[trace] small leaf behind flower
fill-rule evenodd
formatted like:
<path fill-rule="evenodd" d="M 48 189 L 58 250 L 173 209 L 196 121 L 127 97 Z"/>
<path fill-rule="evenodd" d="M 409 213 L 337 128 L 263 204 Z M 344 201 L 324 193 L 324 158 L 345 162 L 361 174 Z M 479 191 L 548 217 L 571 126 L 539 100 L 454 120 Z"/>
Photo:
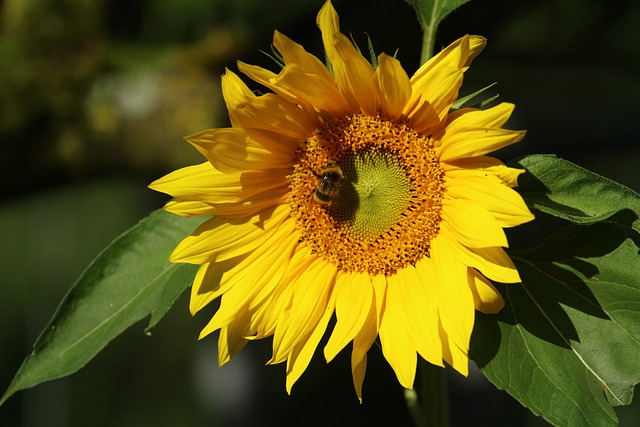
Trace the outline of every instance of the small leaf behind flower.
<path fill-rule="evenodd" d="M 530 155 L 517 161 L 511 166 L 524 168 L 528 170 L 519 180 L 518 191 L 530 207 L 554 216 L 580 224 L 590 224 L 604 220 L 608 220 L 615 214 L 619 214 L 613 219 L 620 224 L 632 227 L 635 231 L 640 232 L 640 195 L 624 186 L 553 155 Z"/>
<path fill-rule="evenodd" d="M 451 105 L 451 109 L 454 110 L 459 109 L 463 107 L 482 108 L 499 97 L 500 95 L 496 94 L 486 99 L 480 100 L 473 104 L 467 105 L 470 101 L 476 97 L 497 84 L 497 82 L 495 82 L 473 93 L 458 99 Z"/>
<path fill-rule="evenodd" d="M 18 371 L 0 403 L 16 392 L 44 381 L 62 377 L 75 372 L 84 366 L 113 339 L 134 323 L 151 314 L 152 318 L 149 327 L 154 326 L 193 279 L 198 266 L 169 263 L 167 259 L 177 243 L 202 223 L 205 217 L 186 219 L 158 210 L 116 239 L 93 261 L 64 298 L 49 323 L 36 341 L 32 354 L 27 357 Z"/>

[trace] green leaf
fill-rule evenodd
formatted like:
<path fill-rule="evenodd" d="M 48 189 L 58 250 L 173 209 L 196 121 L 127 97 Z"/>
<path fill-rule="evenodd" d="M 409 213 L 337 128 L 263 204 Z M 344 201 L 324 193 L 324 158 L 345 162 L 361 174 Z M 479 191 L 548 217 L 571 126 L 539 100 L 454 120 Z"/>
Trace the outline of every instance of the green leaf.
<path fill-rule="evenodd" d="M 497 82 L 495 82 L 473 93 L 458 99 L 451 105 L 451 109 L 454 110 L 462 108 L 462 107 L 481 108 L 488 103 L 493 101 L 499 97 L 497 94 L 487 99 L 479 101 L 474 104 L 466 105 L 473 99 L 484 92 L 497 84 Z"/>
<path fill-rule="evenodd" d="M 490 381 L 513 396 L 532 411 L 557 426 L 612 426 L 618 423 L 612 406 L 630 404 L 634 386 L 640 381 L 640 266 L 638 247 L 630 237 L 630 230 L 613 222 L 602 222 L 594 225 L 570 225 L 550 237 L 544 244 L 532 251 L 512 257 L 521 275 L 522 284 L 497 286 L 507 302 L 505 308 L 496 316 L 478 314 L 471 345 L 471 356 Z"/>
<path fill-rule="evenodd" d="M 150 327 L 156 324 L 183 290 L 190 284 L 198 266 L 168 263 L 167 259 L 177 243 L 203 222 L 203 218 L 186 219 L 158 210 L 116 239 L 92 262 L 61 302 L 54 315 L 35 343 L 33 353 L 26 358 L 2 399 L 0 404 L 17 391 L 33 386 L 41 382 L 66 376 L 79 370 L 113 339 L 134 323 L 152 313 Z"/>
<path fill-rule="evenodd" d="M 517 161 L 511 166 L 524 168 L 528 171 L 520 177 L 518 191 L 530 207 L 560 218 L 581 224 L 589 224 L 605 220 L 613 220 L 622 225 L 630 227 L 640 233 L 640 195 L 624 186 L 553 155 L 530 155 Z"/>
<path fill-rule="evenodd" d="M 637 242 L 640 229 L 640 196 L 626 187 L 552 155 L 531 155 L 519 160 L 511 166 L 526 168 L 528 172 L 520 177 L 518 190 L 530 208 L 567 220 L 575 224 L 560 230 L 535 250 L 512 256 L 522 278 L 522 285 L 498 286 L 506 302 L 505 309 L 497 316 L 478 315 L 471 346 L 471 356 L 489 379 L 500 388 L 505 390 L 534 412 L 557 426 L 605 426 L 618 424 L 612 406 L 627 405 L 632 401 L 634 387 L 640 380 L 640 259 Z"/>
<path fill-rule="evenodd" d="M 150 335 L 150 332 L 165 315 L 184 291 L 186 287 L 190 286 L 199 266 L 182 264 L 166 277 L 165 283 L 161 290 L 160 294 L 156 303 L 151 312 L 150 320 L 145 332 Z M 177 245 L 176 241 L 173 247 Z"/>
<path fill-rule="evenodd" d="M 439 23 L 454 10 L 471 0 L 406 0 L 414 9 L 423 32 L 423 41 L 421 59 L 421 64 L 424 63 L 433 56 L 435 41 L 435 36 Z"/>

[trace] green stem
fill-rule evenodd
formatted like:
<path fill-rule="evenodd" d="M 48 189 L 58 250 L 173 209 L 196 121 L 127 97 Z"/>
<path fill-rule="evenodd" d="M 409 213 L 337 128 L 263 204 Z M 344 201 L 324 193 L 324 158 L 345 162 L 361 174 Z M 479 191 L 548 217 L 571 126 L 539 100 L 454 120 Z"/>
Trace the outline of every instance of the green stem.
<path fill-rule="evenodd" d="M 426 25 L 428 26 L 423 26 L 422 43 L 420 62 L 421 65 L 425 63 L 429 59 L 433 56 L 434 47 L 435 43 L 435 31 L 432 31 L 431 28 L 435 28 L 435 26 L 430 26 Z"/>
<path fill-rule="evenodd" d="M 422 411 L 416 391 L 412 389 L 405 389 L 405 398 L 409 411 L 414 422 L 414 427 L 428 427 L 426 423 L 426 419 Z"/>
<path fill-rule="evenodd" d="M 433 56 L 436 32 L 439 22 L 443 18 L 436 13 L 441 7 L 439 0 L 406 0 L 414 9 L 422 31 L 422 45 L 420 59 L 420 64 L 423 64 Z"/>
<path fill-rule="evenodd" d="M 428 427 L 447 427 L 449 424 L 448 403 L 448 399 L 446 383 L 446 369 L 423 361 L 420 366 L 421 377 L 422 403 L 427 421 Z"/>
<path fill-rule="evenodd" d="M 420 374 L 418 383 L 420 396 L 418 396 L 414 390 L 405 390 L 405 398 L 416 427 L 449 427 L 448 404 L 446 385 L 445 369 L 423 361 L 419 365 L 419 370 Z"/>

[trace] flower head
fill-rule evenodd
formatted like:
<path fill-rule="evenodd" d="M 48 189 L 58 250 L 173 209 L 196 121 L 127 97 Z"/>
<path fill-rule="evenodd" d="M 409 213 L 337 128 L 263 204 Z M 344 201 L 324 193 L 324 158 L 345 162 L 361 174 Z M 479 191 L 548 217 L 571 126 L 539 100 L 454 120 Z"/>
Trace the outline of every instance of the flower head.
<path fill-rule="evenodd" d="M 288 392 L 306 368 L 334 313 L 337 320 L 323 352 L 328 362 L 352 341 L 352 371 L 356 392 L 360 398 L 368 351 L 378 336 L 384 355 L 403 386 L 412 389 L 418 354 L 432 364 L 443 366 L 444 361 L 466 376 L 468 369 L 468 349 L 476 311 L 497 313 L 505 303 L 488 279 L 504 283 L 520 282 L 519 275 L 503 248 L 508 246 L 503 228 L 516 226 L 534 218 L 513 188 L 522 170 L 510 168 L 485 154 L 521 140 L 525 132 L 502 129 L 514 107 L 506 102 L 486 110 L 468 108 L 451 111 L 466 70 L 485 45 L 484 37 L 463 36 L 419 68 L 410 79 L 396 58 L 381 53 L 375 69 L 339 30 L 338 15 L 328 1 L 317 17 L 330 68 L 287 37 L 275 31 L 273 43 L 286 64 L 279 73 L 239 62 L 240 71 L 273 92 L 256 96 L 234 72 L 226 71 L 221 85 L 233 127 L 207 130 L 186 138 L 206 157 L 207 162 L 175 171 L 151 184 L 151 188 L 174 196 L 164 209 L 182 216 L 213 215 L 174 250 L 170 261 L 200 264 L 192 289 L 190 309 L 194 313 L 220 296 L 220 307 L 200 336 L 219 330 L 219 364 L 225 363 L 249 341 L 273 336 L 272 364 L 286 361 L 286 384 Z"/>

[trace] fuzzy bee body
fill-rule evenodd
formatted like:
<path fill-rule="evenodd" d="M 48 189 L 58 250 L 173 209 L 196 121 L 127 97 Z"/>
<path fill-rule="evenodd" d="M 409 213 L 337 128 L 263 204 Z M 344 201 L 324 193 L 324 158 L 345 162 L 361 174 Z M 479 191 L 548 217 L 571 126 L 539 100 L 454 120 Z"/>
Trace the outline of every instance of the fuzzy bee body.
<path fill-rule="evenodd" d="M 333 163 L 329 163 L 319 174 L 313 171 L 312 171 L 320 180 L 319 184 L 317 185 L 312 194 L 313 200 L 318 203 L 323 204 L 329 204 L 337 197 L 341 182 L 344 178 L 343 172 L 337 164 Z"/>

